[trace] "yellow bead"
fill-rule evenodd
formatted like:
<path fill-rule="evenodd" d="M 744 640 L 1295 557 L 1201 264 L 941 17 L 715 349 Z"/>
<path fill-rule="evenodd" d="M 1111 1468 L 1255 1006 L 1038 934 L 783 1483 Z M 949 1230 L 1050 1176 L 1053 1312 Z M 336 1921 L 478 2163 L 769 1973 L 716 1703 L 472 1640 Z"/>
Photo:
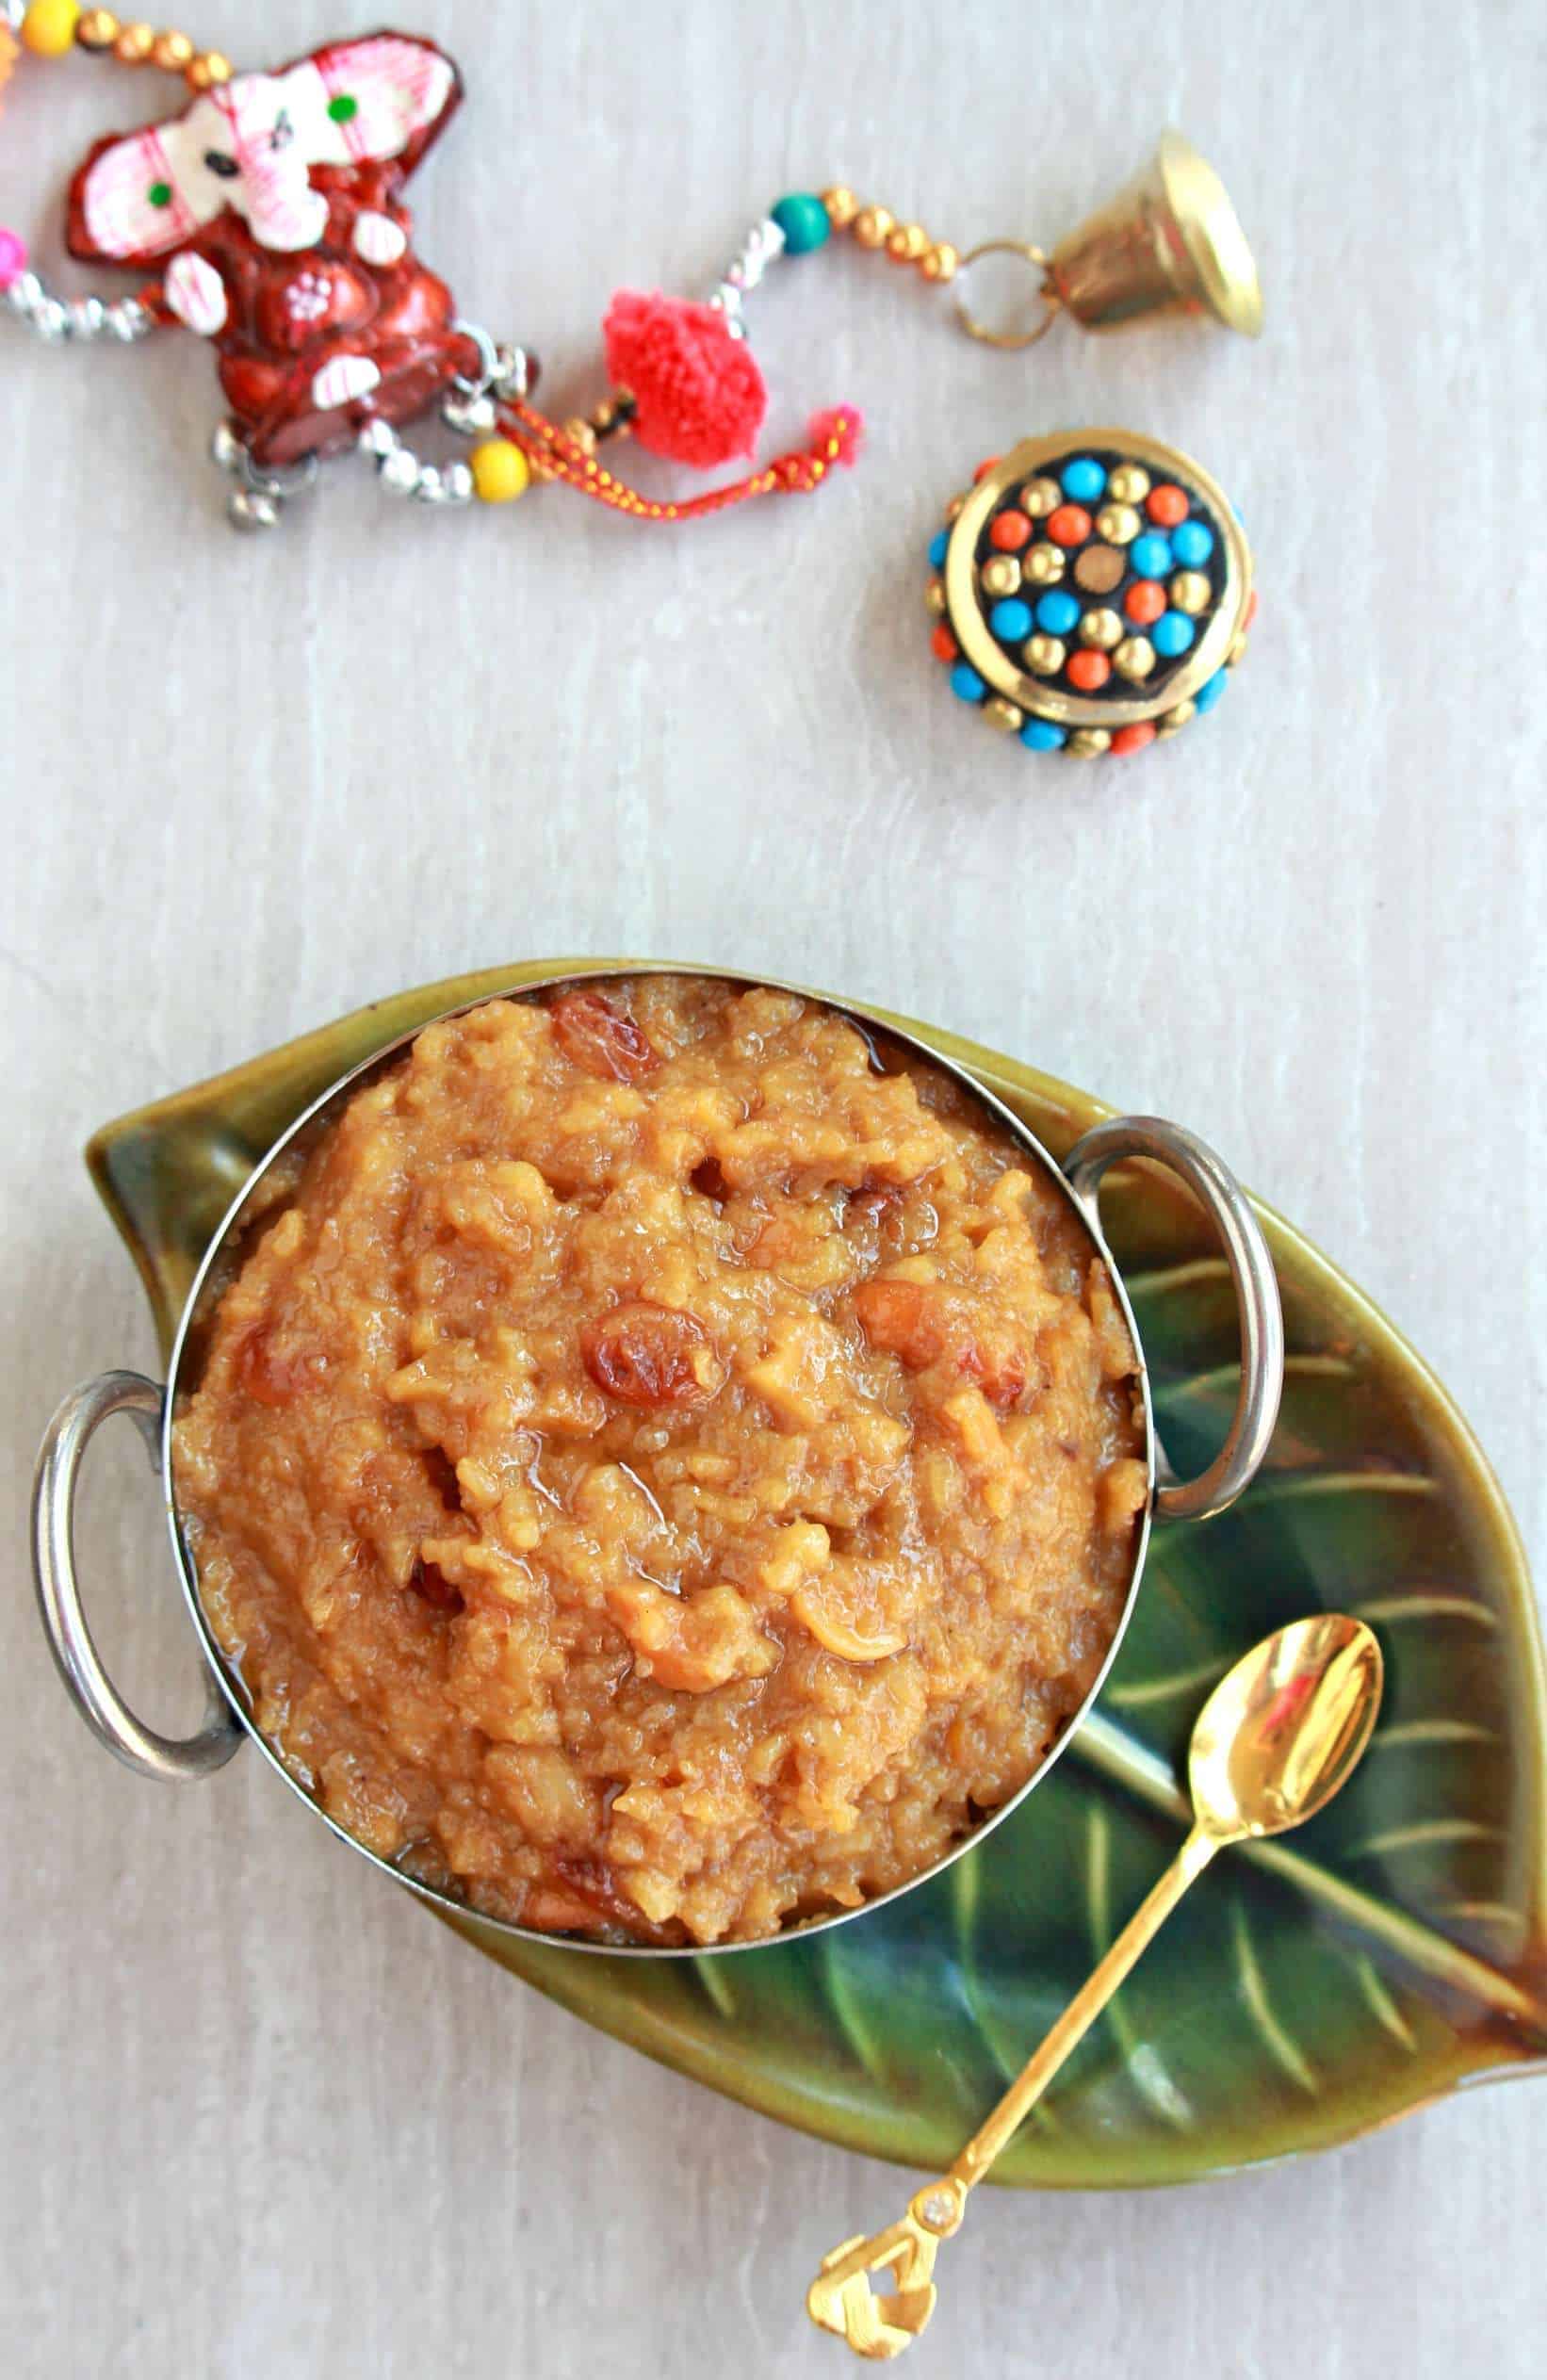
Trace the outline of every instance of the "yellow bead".
<path fill-rule="evenodd" d="M 1028 549 L 1023 563 L 1023 575 L 1029 580 L 1039 585 L 1051 585 L 1061 580 L 1065 575 L 1067 558 L 1064 549 L 1050 544 L 1038 544 Z"/>
<path fill-rule="evenodd" d="M 1072 757 L 1083 758 L 1101 756 L 1110 748 L 1112 738 L 1108 730 L 1100 728 L 1082 728 L 1071 733 L 1065 749 Z"/>
<path fill-rule="evenodd" d="M 1050 635 L 1039 633 L 1031 638 L 1023 648 L 1023 658 L 1029 670 L 1039 676 L 1050 676 L 1062 669 L 1066 657 L 1066 647 L 1061 640 Z"/>
<path fill-rule="evenodd" d="M 169 73 L 184 73 L 195 56 L 195 45 L 188 36 L 177 30 L 165 30 L 156 35 L 152 53 L 153 63 L 158 68 Z"/>
<path fill-rule="evenodd" d="M 230 59 L 219 51 L 210 51 L 195 57 L 186 69 L 185 78 L 190 89 L 199 94 L 230 81 L 234 72 Z"/>
<path fill-rule="evenodd" d="M 1141 526 L 1140 515 L 1132 506 L 1125 502 L 1104 505 L 1098 513 L 1096 525 L 1099 535 L 1111 546 L 1123 546 L 1131 543 L 1138 536 Z"/>
<path fill-rule="evenodd" d="M 522 497 L 529 486 L 532 475 L 528 457 L 520 448 L 509 440 L 495 438 L 482 442 L 473 449 L 470 460 L 477 497 L 485 503 L 503 503 Z"/>
<path fill-rule="evenodd" d="M 114 53 L 120 61 L 131 65 L 144 64 L 150 57 L 155 46 L 155 28 L 147 23 L 138 22 L 123 26 L 114 45 Z"/>
<path fill-rule="evenodd" d="M 1128 636 L 1117 644 L 1113 657 L 1115 667 L 1123 677 L 1133 682 L 1141 682 L 1152 673 L 1156 660 L 1155 648 L 1146 636 Z"/>
<path fill-rule="evenodd" d="M 90 52 L 101 52 L 112 48 L 121 29 L 120 20 L 111 10 L 105 8 L 92 8 L 82 14 L 76 28 L 75 39 L 78 46 Z"/>
<path fill-rule="evenodd" d="M 1086 611 L 1080 622 L 1079 634 L 1083 644 L 1110 652 L 1124 641 L 1123 623 L 1118 613 L 1110 608 L 1103 607 Z"/>
<path fill-rule="evenodd" d="M 1031 518 L 1041 518 L 1051 513 L 1063 500 L 1062 490 L 1057 481 L 1049 477 L 1041 477 L 1023 484 L 1019 492 L 1019 506 Z"/>
<path fill-rule="evenodd" d="M 925 254 L 930 246 L 929 236 L 922 227 L 915 222 L 897 226 L 888 236 L 885 244 L 888 254 L 894 261 L 904 263 L 916 263 Z"/>
<path fill-rule="evenodd" d="M 1234 666 L 1244 656 L 1247 648 L 1247 640 L 1246 634 L 1240 633 L 1234 638 L 1226 654 L 1225 666 L 1229 667 Z"/>
<path fill-rule="evenodd" d="M 1151 484 L 1149 475 L 1142 466 L 1130 464 L 1119 465 L 1111 473 L 1108 483 L 1109 494 L 1116 502 L 1127 504 L 1137 504 L 1148 494 Z"/>
<path fill-rule="evenodd" d="M 986 701 L 983 708 L 984 715 L 991 725 L 1003 733 L 1017 732 L 1024 723 L 1024 714 L 1018 707 L 1005 697 L 996 696 Z"/>
<path fill-rule="evenodd" d="M 853 222 L 858 211 L 858 202 L 854 190 L 846 186 L 834 186 L 822 193 L 822 201 L 832 225 L 838 229 L 845 229 Z"/>
<path fill-rule="evenodd" d="M 926 605 L 931 613 L 937 617 L 944 615 L 947 608 L 947 599 L 943 581 L 936 578 L 930 580 L 926 590 Z"/>
<path fill-rule="evenodd" d="M 964 495 L 952 498 L 946 508 L 945 516 L 947 523 L 953 523 L 960 513 L 967 500 Z"/>
<path fill-rule="evenodd" d="M 1181 611 L 1195 616 L 1202 613 L 1207 608 L 1212 596 L 1211 582 L 1206 575 L 1198 571 L 1185 570 L 1176 574 L 1170 582 L 1169 591 L 1171 602 Z"/>
<path fill-rule="evenodd" d="M 1189 699 L 1180 703 L 1164 713 L 1157 723 L 1156 731 L 1158 740 L 1166 740 L 1180 732 L 1196 715 L 1196 703 Z"/>
<path fill-rule="evenodd" d="M 32 54 L 44 57 L 56 57 L 67 54 L 74 45 L 81 11 L 78 0 L 33 0 L 21 22 L 21 41 Z"/>
<path fill-rule="evenodd" d="M 854 234 L 860 245 L 869 249 L 878 249 L 883 246 L 895 227 L 896 219 L 889 209 L 876 204 L 862 208 L 854 220 Z"/>

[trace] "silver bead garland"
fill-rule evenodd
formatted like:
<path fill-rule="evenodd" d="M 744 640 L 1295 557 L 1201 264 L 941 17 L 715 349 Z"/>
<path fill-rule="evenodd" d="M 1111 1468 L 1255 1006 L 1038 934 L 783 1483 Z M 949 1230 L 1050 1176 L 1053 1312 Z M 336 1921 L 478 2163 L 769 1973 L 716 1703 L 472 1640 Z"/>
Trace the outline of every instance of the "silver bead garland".
<path fill-rule="evenodd" d="M 472 470 L 461 459 L 441 466 L 424 461 L 401 440 L 394 427 L 382 419 L 368 421 L 360 433 L 357 444 L 360 451 L 374 463 L 379 481 L 388 492 L 429 505 L 461 507 L 472 503 L 476 492 Z"/>
<path fill-rule="evenodd" d="M 135 298 L 107 301 L 93 295 L 67 300 L 53 294 L 36 272 L 27 269 L 18 275 L 4 294 L 4 303 L 11 315 L 44 342 L 88 344 L 107 340 L 128 345 L 146 337 L 156 326 L 154 316 Z"/>
<path fill-rule="evenodd" d="M 725 269 L 706 302 L 725 317 L 728 332 L 737 339 L 747 336 L 742 309 L 744 294 L 759 285 L 769 264 L 782 254 L 786 245 L 785 233 L 772 218 L 764 218 L 751 227 L 741 248 Z"/>

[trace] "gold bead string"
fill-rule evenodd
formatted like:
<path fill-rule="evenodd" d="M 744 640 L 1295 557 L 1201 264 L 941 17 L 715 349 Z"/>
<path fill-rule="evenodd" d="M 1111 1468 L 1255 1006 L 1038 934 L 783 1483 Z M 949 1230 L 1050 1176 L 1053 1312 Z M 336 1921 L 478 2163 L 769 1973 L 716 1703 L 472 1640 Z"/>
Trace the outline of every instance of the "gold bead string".
<path fill-rule="evenodd" d="M 112 10 L 98 8 L 84 10 L 75 25 L 75 44 L 91 55 L 110 55 L 119 62 L 132 67 L 149 66 L 181 77 L 196 95 L 232 79 L 231 59 L 217 50 L 203 51 L 187 34 L 174 28 L 158 29 L 148 22 L 121 20 Z"/>
<path fill-rule="evenodd" d="M 887 205 L 861 202 L 850 187 L 839 185 L 822 191 L 821 200 L 835 231 L 849 232 L 863 249 L 883 253 L 896 265 L 916 268 L 926 282 L 941 285 L 953 279 L 961 261 L 958 250 L 949 242 L 935 239 L 919 221 L 901 220 Z"/>

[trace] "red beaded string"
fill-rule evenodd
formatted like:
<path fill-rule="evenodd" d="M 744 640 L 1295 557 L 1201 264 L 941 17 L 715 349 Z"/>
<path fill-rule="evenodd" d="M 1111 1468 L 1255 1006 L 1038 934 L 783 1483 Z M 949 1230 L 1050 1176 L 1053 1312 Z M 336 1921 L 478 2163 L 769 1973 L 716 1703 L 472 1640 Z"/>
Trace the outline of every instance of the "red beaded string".
<path fill-rule="evenodd" d="M 499 408 L 500 428 L 542 470 L 599 503 L 640 519 L 674 522 L 702 517 L 744 500 L 776 493 L 810 492 L 833 467 L 850 465 L 855 458 L 863 425 L 858 410 L 844 406 L 818 416 L 810 425 L 810 446 L 781 456 L 745 479 L 684 501 L 650 499 L 611 473 L 581 445 L 521 399 L 504 399 Z"/>

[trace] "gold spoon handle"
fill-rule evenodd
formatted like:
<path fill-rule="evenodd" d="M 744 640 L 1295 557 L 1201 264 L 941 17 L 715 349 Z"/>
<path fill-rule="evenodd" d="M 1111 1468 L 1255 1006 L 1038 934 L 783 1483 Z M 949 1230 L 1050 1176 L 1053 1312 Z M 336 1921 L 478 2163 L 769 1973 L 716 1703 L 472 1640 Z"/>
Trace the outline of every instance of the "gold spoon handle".
<path fill-rule="evenodd" d="M 855 2354 L 870 2359 L 890 2359 L 903 2353 L 925 2328 L 936 2301 L 933 2274 L 937 2244 L 960 2227 L 968 2192 L 983 2177 L 1185 1893 L 1221 1847 L 1222 1839 L 1196 1825 L 1173 1861 L 947 2174 L 916 2192 L 901 2220 L 875 2236 L 846 2241 L 828 2255 L 807 2294 L 807 2310 L 815 2323 L 844 2339 Z M 871 2287 L 871 2274 L 887 2274 L 895 2287 L 878 2294 Z"/>
<path fill-rule="evenodd" d="M 1219 1847 L 1217 1839 L 1195 1826 L 1174 1859 L 1034 2052 L 985 2121 L 957 2157 L 946 2176 L 969 2190 L 986 2173 L 1196 1879 L 1209 1864 Z"/>

